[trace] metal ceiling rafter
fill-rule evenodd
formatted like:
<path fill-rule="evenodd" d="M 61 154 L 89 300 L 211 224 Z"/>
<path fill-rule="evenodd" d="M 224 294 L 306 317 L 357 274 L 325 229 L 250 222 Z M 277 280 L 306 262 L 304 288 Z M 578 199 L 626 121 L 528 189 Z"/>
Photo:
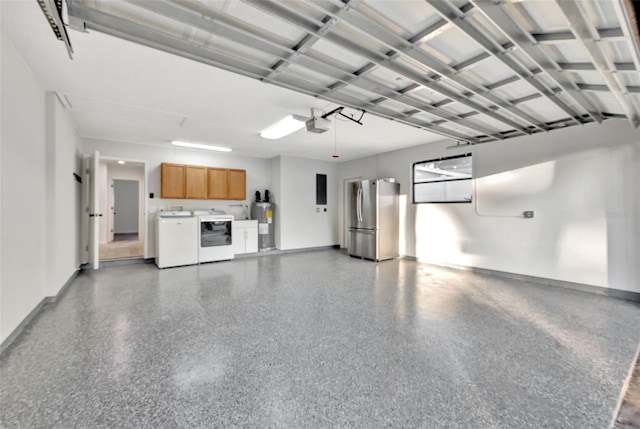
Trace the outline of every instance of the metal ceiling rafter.
<path fill-rule="evenodd" d="M 504 109 L 526 121 L 538 128 L 547 131 L 546 126 L 538 119 L 524 112 L 488 91 L 485 87 L 476 84 L 460 76 L 458 70 L 440 61 L 433 56 L 424 51 L 417 49 L 417 42 L 411 42 L 394 33 L 385 27 L 355 10 L 347 16 L 340 16 L 339 12 L 345 7 L 328 0 L 304 0 L 309 4 L 329 14 L 337 19 L 397 53 L 398 56 L 404 56 L 412 59 L 420 63 L 438 75 L 430 78 L 437 80 L 443 77 L 449 79 L 474 94 L 483 98 L 499 107 Z"/>
<path fill-rule="evenodd" d="M 596 67 L 592 63 L 588 62 L 572 62 L 568 63 L 557 63 L 560 68 L 564 71 L 595 71 Z M 623 63 L 619 62 L 617 63 L 613 63 L 616 71 L 619 72 L 636 72 L 636 66 L 632 63 L 625 62 Z"/>
<path fill-rule="evenodd" d="M 586 91 L 603 92 L 610 92 L 610 88 L 606 85 L 598 84 L 578 84 L 578 87 L 582 90 Z M 626 86 L 625 91 L 629 93 L 640 93 L 640 86 Z M 628 118 L 625 114 L 625 118 L 629 119 Z"/>
<path fill-rule="evenodd" d="M 576 39 L 580 41 L 589 54 L 595 67 L 605 81 L 611 93 L 612 93 L 634 127 L 640 126 L 640 117 L 638 113 L 638 109 L 633 105 L 631 100 L 625 95 L 627 91 L 622 81 L 617 75 L 616 69 L 612 61 L 610 61 L 604 53 L 599 45 L 598 33 L 590 22 L 588 22 L 579 6 L 575 0 L 556 0 L 556 3 L 563 12 Z"/>
<path fill-rule="evenodd" d="M 270 68 L 248 64 L 222 52 L 202 47 L 143 25 L 117 17 L 83 5 L 79 0 L 68 0 L 69 16 L 74 25 L 78 26 L 82 29 L 92 29 L 107 34 L 166 52 L 269 83 L 298 92 L 356 109 L 365 109 L 372 114 L 418 128 L 428 130 L 446 137 L 473 143 L 479 142 L 478 138 L 466 135 L 441 127 L 437 124 L 417 119 L 376 105 L 370 102 L 339 94 L 329 96 L 319 95 L 324 88 L 320 86 L 316 88 L 309 87 L 309 82 L 294 78 L 281 76 L 281 80 L 264 79 L 264 74 L 269 72 Z"/>
<path fill-rule="evenodd" d="M 594 107 L 591 103 L 577 88 L 574 82 L 564 73 L 563 73 L 558 65 L 530 35 L 505 7 L 504 4 L 497 4 L 492 0 L 472 0 L 473 4 L 523 52 L 549 77 L 553 80 L 554 83 L 562 88 L 568 96 L 572 99 L 595 120 L 600 123 L 605 119 L 602 116 Z"/>
<path fill-rule="evenodd" d="M 575 42 L 577 37 L 570 31 L 558 31 L 560 32 L 542 33 L 534 33 L 530 35 L 539 43 L 550 44 L 568 42 Z M 621 28 L 605 28 L 603 29 L 598 29 L 597 31 L 600 38 L 602 40 L 616 41 L 624 39 L 625 36 Z"/>
<path fill-rule="evenodd" d="M 631 6 L 630 2 L 622 0 L 618 0 L 613 2 L 616 14 L 620 22 L 626 24 L 622 26 L 625 36 L 627 36 L 636 70 L 640 70 L 640 29 L 637 25 L 637 21 L 640 17 L 636 16 L 635 12 Z"/>
<path fill-rule="evenodd" d="M 536 79 L 534 75 L 525 67 L 509 56 L 508 52 L 503 49 L 500 44 L 490 38 L 472 24 L 465 20 L 466 16 L 458 7 L 448 1 L 438 0 L 426 0 L 440 15 L 451 22 L 463 32 L 482 46 L 488 52 L 510 68 L 519 76 L 531 85 L 544 96 L 568 114 L 574 120 L 579 123 L 583 122 L 580 115 L 575 113 L 572 108 L 566 104 Z"/>
<path fill-rule="evenodd" d="M 499 139 L 504 138 L 495 131 L 473 121 L 469 121 L 464 117 L 438 109 L 429 104 L 405 96 L 403 91 L 384 88 L 375 82 L 354 74 L 308 55 L 283 46 L 259 36 L 238 28 L 229 22 L 225 22 L 224 17 L 217 13 L 212 11 L 205 15 L 183 4 L 170 0 L 128 0 L 130 3 L 166 17 L 216 35 L 220 37 L 238 42 L 274 56 L 280 60 L 296 55 L 298 65 L 323 74 L 337 80 L 345 85 L 350 84 L 373 93 L 382 97 L 381 101 L 387 99 L 396 101 L 419 110 L 452 122 L 457 122 L 469 128 Z M 267 72 L 261 79 L 268 81 L 277 80 L 286 71 L 282 70 L 278 73 Z M 336 84 L 332 84 L 329 88 L 324 88 L 315 95 L 329 94 Z"/>
<path fill-rule="evenodd" d="M 319 35 L 313 23 L 305 22 L 304 18 L 283 4 L 268 0 L 242 0 L 280 19 L 296 26 L 312 34 L 317 35 L 374 63 L 390 70 L 422 86 L 430 89 L 482 113 L 499 121 L 504 122 L 526 134 L 531 134 L 530 130 L 516 122 L 505 118 L 491 110 L 475 102 L 457 94 L 453 91 L 441 86 L 431 79 L 394 62 L 388 55 L 367 49 L 348 39 L 335 33 L 330 33 Z"/>
<path fill-rule="evenodd" d="M 294 53 L 289 56 L 285 59 L 280 60 L 272 66 L 273 71 L 271 73 L 268 77 L 273 77 L 273 75 L 280 72 L 289 65 L 294 62 L 297 54 L 305 52 L 313 46 L 320 38 L 312 34 L 306 33 L 293 48 Z M 327 16 L 321 21 L 324 23 L 325 29 L 321 29 L 321 32 L 328 31 L 328 27 L 332 25 L 331 17 Z M 363 0 L 347 0 L 348 4 L 355 6 Z M 342 13 L 348 13 L 349 9 L 345 9 Z"/>

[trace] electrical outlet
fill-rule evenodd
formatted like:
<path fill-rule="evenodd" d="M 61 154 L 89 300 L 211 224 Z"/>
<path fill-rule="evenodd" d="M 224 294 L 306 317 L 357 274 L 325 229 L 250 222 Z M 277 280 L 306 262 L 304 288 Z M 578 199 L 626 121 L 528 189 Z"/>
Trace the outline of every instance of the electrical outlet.
<path fill-rule="evenodd" d="M 534 211 L 524 211 L 523 213 L 523 217 L 526 218 L 533 218 L 534 216 Z"/>

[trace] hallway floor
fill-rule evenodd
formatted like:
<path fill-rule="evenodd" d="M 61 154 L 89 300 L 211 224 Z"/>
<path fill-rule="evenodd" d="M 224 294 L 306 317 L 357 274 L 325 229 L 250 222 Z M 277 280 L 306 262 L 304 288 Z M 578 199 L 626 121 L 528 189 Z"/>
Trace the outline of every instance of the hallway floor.
<path fill-rule="evenodd" d="M 334 249 L 277 255 L 161 270 L 150 264 L 125 265 L 81 274 L 57 303 L 48 305 L 1 359 L 0 425 L 4 428 L 158 428 L 265 427 L 300 428 L 349 427 L 608 428 L 640 338 L 640 304 L 581 292 L 431 266 L 405 260 L 374 263 L 351 258 Z"/>
<path fill-rule="evenodd" d="M 144 253 L 144 242 L 138 239 L 138 234 L 115 234 L 113 241 L 106 243 L 100 243 L 99 248 L 99 259 L 102 261 L 119 259 L 142 258 Z"/>

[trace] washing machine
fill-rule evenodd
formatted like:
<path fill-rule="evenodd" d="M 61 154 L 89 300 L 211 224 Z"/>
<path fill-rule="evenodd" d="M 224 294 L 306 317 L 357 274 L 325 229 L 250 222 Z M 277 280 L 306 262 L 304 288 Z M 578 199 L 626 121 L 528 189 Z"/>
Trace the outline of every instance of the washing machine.
<path fill-rule="evenodd" d="M 197 247 L 198 255 L 198 262 L 202 263 L 229 260 L 234 259 L 233 232 L 233 225 L 234 217 L 217 210 L 196 210 L 192 213 L 197 217 L 198 229 L 198 243 Z"/>
<path fill-rule="evenodd" d="M 198 219 L 189 211 L 160 211 L 157 216 L 156 221 L 156 253 L 155 262 L 158 268 L 163 268 L 196 264 L 198 263 Z"/>

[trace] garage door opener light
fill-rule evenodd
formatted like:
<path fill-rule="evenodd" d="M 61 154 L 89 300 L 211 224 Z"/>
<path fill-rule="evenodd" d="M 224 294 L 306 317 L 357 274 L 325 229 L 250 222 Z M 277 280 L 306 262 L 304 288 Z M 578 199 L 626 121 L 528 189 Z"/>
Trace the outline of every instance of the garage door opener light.
<path fill-rule="evenodd" d="M 306 118 L 298 115 L 289 115 L 268 127 L 260 132 L 260 137 L 267 139 L 278 139 L 286 136 L 305 127 Z"/>

